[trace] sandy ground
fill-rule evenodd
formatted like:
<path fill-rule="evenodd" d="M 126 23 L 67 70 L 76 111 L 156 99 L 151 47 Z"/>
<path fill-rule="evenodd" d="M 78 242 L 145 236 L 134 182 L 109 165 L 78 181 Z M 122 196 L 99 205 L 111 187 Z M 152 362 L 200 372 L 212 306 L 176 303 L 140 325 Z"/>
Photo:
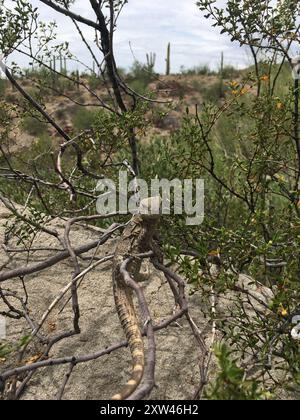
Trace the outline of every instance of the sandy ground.
<path fill-rule="evenodd" d="M 112 290 L 111 262 L 107 262 L 87 274 L 79 289 L 80 319 L 81 334 L 60 342 L 54 346 L 50 354 L 52 358 L 83 355 L 94 353 L 125 340 L 116 313 Z M 184 318 L 156 334 L 157 355 L 156 376 L 156 386 L 151 394 L 151 399 L 183 400 L 192 398 L 199 384 L 199 349 L 187 321 Z M 131 367 L 131 356 L 128 348 L 123 348 L 97 360 L 77 365 L 66 388 L 64 399 L 105 400 L 115 394 L 130 377 Z M 25 281 L 31 318 L 36 321 L 40 321 L 44 312 L 59 293 L 71 280 L 73 267 L 71 261 L 67 259 L 44 271 L 26 276 Z M 143 284 L 146 297 L 155 324 L 167 319 L 173 314 L 174 306 L 173 296 L 163 275 L 157 271 L 148 263 L 144 263 L 143 269 L 147 276 Z M 21 399 L 52 399 L 56 397 L 69 367 L 65 365 L 41 369 L 33 376 L 23 394 Z M 71 305 L 68 299 L 64 299 L 55 308 L 44 325 L 43 331 L 46 335 L 55 336 L 61 332 L 71 330 L 73 315 Z M 210 311 L 199 292 L 191 294 L 187 285 L 187 293 L 189 300 L 190 314 L 204 335 L 208 348 L 211 344 L 212 328 L 203 314 Z M 21 253 L 15 255 L 13 261 L 7 262 L 7 255 L 0 246 L 0 265 L 3 271 L 44 260 L 53 255 L 53 251 L 40 251 L 32 253 L 28 256 Z M 77 246 L 96 240 L 101 234 L 97 228 L 74 225 L 70 236 L 72 245 Z M 29 333 L 28 324 L 23 320 L 7 320 L 7 342 L 15 343 Z M 251 289 L 252 295 L 267 303 L 272 297 L 272 291 L 264 286 L 257 284 L 248 276 L 241 276 L 239 283 L 243 288 Z M 233 296 L 229 293 L 218 300 L 216 309 L 219 317 L 228 314 Z M 33 247 L 60 247 L 56 239 L 42 233 L 35 240 Z M 16 278 L 0 284 L 3 288 L 17 291 L 20 296 L 25 296 L 20 278 Z M 0 240 L 2 244 L 5 227 L 9 213 L 4 206 L 0 204 Z M 117 240 L 113 239 L 98 249 L 97 257 L 101 257 L 112 254 Z M 15 353 L 0 361 L 0 373 L 14 365 Z M 28 362 L 42 350 L 38 347 L 32 346 L 24 359 Z M 55 219 L 51 224 L 51 228 L 63 234 L 64 222 Z M 209 377 L 215 376 L 216 364 L 213 358 Z M 254 298 L 252 304 L 264 309 Z M 86 267 L 87 261 L 80 260 L 81 267 Z M 0 301 L 0 312 L 5 306 Z M 84 255 L 91 256 L 93 251 Z"/>
<path fill-rule="evenodd" d="M 57 357 L 88 354 L 124 340 L 115 309 L 112 292 L 111 263 L 106 263 L 86 276 L 79 290 L 79 300 L 81 311 L 81 335 L 61 342 L 52 349 L 51 357 Z M 198 351 L 194 338 L 186 321 L 182 320 L 156 335 L 157 352 L 156 387 L 150 396 L 154 399 L 191 399 L 199 381 Z M 64 395 L 64 399 L 108 399 L 128 380 L 131 368 L 131 358 L 128 349 L 121 349 L 107 356 L 86 364 L 77 365 Z M 58 293 L 71 280 L 72 268 L 70 261 L 66 260 L 47 270 L 25 278 L 29 301 L 28 305 L 31 311 L 31 317 L 36 320 L 41 319 L 43 313 Z M 153 318 L 157 322 L 168 318 L 173 312 L 173 302 L 172 295 L 163 276 L 152 268 L 145 265 L 144 270 L 149 273 L 149 279 L 143 283 Z M 44 368 L 34 375 L 22 398 L 27 399 L 52 399 L 56 396 L 68 367 Z M 44 332 L 55 335 L 59 332 L 72 327 L 72 311 L 69 303 L 62 313 L 59 312 L 65 302 L 63 300 L 53 312 L 44 326 Z M 12 342 L 27 334 L 29 329 L 24 321 L 9 320 L 7 324 L 7 339 Z M 99 232 L 75 226 L 71 236 L 73 244 L 81 244 L 98 238 Z M 201 329 L 208 325 L 201 312 L 201 296 L 195 293 L 190 299 L 191 314 Z M 44 235 L 40 235 L 34 246 L 58 246 L 54 239 L 45 239 Z M 4 270 L 26 264 L 25 255 L 18 255 Z M 5 282 L 5 287 L 22 293 L 21 283 L 19 279 Z M 113 251 L 115 244 L 112 240 L 100 249 L 98 255 L 103 256 Z M 51 254 L 47 252 L 39 252 L 32 255 L 29 262 L 41 261 Z M 6 211 L 2 206 L 0 210 L 1 227 L 0 232 L 3 237 Z M 56 221 L 53 227 L 62 232 L 63 223 Z M 0 258 L 1 265 L 7 258 L 3 250 L 1 249 Z M 0 367 L 0 372 L 9 365 L 9 357 Z M 32 349 L 31 356 L 35 353 Z"/>

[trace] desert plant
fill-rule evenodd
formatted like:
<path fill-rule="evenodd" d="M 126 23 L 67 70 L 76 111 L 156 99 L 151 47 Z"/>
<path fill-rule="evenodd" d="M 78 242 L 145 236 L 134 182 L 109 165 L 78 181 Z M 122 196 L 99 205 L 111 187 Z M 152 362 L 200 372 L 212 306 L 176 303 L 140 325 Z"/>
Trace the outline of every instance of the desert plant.
<path fill-rule="evenodd" d="M 205 102 L 218 103 L 223 96 L 224 98 L 225 88 L 221 88 L 221 81 L 217 81 L 210 84 L 207 84 L 203 83 L 199 86 L 200 88 L 200 92 L 203 98 L 204 103 Z"/>
<path fill-rule="evenodd" d="M 213 76 L 217 74 L 216 72 L 211 69 L 210 68 L 208 65 L 205 64 L 203 65 L 196 66 L 192 68 L 188 68 L 188 69 L 183 66 L 181 68 L 181 74 L 191 76 L 195 76 L 193 75 L 200 76 L 198 75 L 205 76 Z"/>
<path fill-rule="evenodd" d="M 0 77 L 0 95 L 2 98 L 5 94 L 6 90 L 6 81 Z"/>
<path fill-rule="evenodd" d="M 219 92 L 220 98 L 223 98 L 224 96 L 224 54 L 222 51 L 221 56 L 221 60 L 219 72 L 220 86 L 220 94 Z"/>
<path fill-rule="evenodd" d="M 73 114 L 72 121 L 75 129 L 79 131 L 90 129 L 91 129 L 95 116 L 95 112 L 92 110 L 88 108 L 84 107 L 85 108 L 79 109 Z"/>
<path fill-rule="evenodd" d="M 89 75 L 88 81 L 90 89 L 95 90 L 96 90 L 102 87 L 103 85 L 103 80 L 95 74 L 93 73 L 90 77 Z"/>
<path fill-rule="evenodd" d="M 151 52 L 146 54 L 147 65 L 147 69 L 150 73 L 154 73 L 154 71 L 156 60 L 156 54 Z"/>
<path fill-rule="evenodd" d="M 167 48 L 166 66 L 166 75 L 170 75 L 171 69 L 171 45 L 169 42 Z"/>
<path fill-rule="evenodd" d="M 271 399 L 271 394 L 260 388 L 259 383 L 253 379 L 247 378 L 247 372 L 239 367 L 238 366 L 236 361 L 231 359 L 231 354 L 229 349 L 224 344 L 222 345 L 216 346 L 215 351 L 220 370 L 218 376 L 213 385 L 212 385 L 206 390 L 205 395 L 206 398 L 212 400 L 244 400 L 242 401 L 251 400 L 260 400 Z"/>
<path fill-rule="evenodd" d="M 146 92 L 148 87 L 150 83 L 154 80 L 155 76 L 153 67 L 141 63 L 137 61 L 136 60 L 133 64 L 127 77 L 130 87 L 137 92 L 143 94 Z"/>
<path fill-rule="evenodd" d="M 46 132 L 47 126 L 45 123 L 37 118 L 31 116 L 27 116 L 25 117 L 24 117 L 22 125 L 25 131 L 27 131 L 30 135 L 35 136 L 39 136 Z"/>

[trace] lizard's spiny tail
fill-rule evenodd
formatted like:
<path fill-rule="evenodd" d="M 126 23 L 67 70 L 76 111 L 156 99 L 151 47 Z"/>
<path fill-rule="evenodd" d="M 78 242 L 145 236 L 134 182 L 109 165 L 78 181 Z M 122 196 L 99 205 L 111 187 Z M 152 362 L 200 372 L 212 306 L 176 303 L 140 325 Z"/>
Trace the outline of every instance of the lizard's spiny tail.
<path fill-rule="evenodd" d="M 133 371 L 130 379 L 120 392 L 112 397 L 112 400 L 123 400 L 130 397 L 139 385 L 143 377 L 144 371 L 145 361 L 143 341 L 137 318 L 135 313 L 131 294 L 121 287 L 114 287 L 114 293 L 115 301 L 118 315 L 127 340 L 128 341 L 133 361 Z"/>

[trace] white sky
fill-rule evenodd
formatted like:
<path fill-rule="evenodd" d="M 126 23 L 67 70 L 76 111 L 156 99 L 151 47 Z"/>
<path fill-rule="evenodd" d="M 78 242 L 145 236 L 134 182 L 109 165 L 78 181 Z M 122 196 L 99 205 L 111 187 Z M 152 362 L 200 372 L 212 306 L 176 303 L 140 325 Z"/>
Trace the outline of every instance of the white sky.
<path fill-rule="evenodd" d="M 207 64 L 214 68 L 219 65 L 221 52 L 224 51 L 226 64 L 231 64 L 242 67 L 248 65 L 250 61 L 247 50 L 232 43 L 226 35 L 220 35 L 220 30 L 211 27 L 211 22 L 205 19 L 196 5 L 196 0 L 129 0 L 120 17 L 115 39 L 115 51 L 118 67 L 129 68 L 134 59 L 129 45 L 130 41 L 135 56 L 138 60 L 146 62 L 146 52 L 155 52 L 157 56 L 155 71 L 165 72 L 165 61 L 167 45 L 171 41 L 171 68 L 173 72 L 178 71 L 182 65 L 188 68 L 198 65 Z M 91 58 L 75 31 L 72 21 L 46 6 L 38 0 L 30 0 L 33 5 L 38 7 L 42 21 L 56 20 L 58 24 L 58 39 L 69 41 L 72 51 L 83 61 L 91 66 Z M 73 10 L 94 20 L 93 12 L 89 6 L 88 0 L 76 0 Z M 94 31 L 88 28 L 85 32 L 88 40 L 93 41 L 94 37 Z M 14 60 L 23 66 L 25 62 L 14 54 Z M 217 3 L 225 3 L 221 0 Z"/>

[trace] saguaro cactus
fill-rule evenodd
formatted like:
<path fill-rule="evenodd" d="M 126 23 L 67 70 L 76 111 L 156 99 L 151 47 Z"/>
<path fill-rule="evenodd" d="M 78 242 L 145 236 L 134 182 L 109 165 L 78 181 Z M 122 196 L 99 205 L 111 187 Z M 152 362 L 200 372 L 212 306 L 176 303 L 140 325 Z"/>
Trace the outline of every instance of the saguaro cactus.
<path fill-rule="evenodd" d="M 68 58 L 64 57 L 64 74 L 67 75 L 67 59 Z"/>
<path fill-rule="evenodd" d="M 54 88 L 57 82 L 56 65 L 56 58 L 54 54 L 52 61 L 51 62 L 51 66 L 53 71 L 51 73 L 52 83 L 52 85 Z"/>
<path fill-rule="evenodd" d="M 63 73 L 63 57 L 61 53 L 60 53 L 59 57 L 60 67 L 60 73 Z"/>
<path fill-rule="evenodd" d="M 149 71 L 153 72 L 154 70 L 156 59 L 156 54 L 151 52 L 149 55 L 147 52 L 146 56 L 147 60 L 147 66 L 149 70 Z"/>
<path fill-rule="evenodd" d="M 171 45 L 172 44 L 168 43 L 167 50 L 166 67 L 166 75 L 170 75 L 171 67 Z"/>
<path fill-rule="evenodd" d="M 219 73 L 220 83 L 220 98 L 223 98 L 224 96 L 224 54 L 222 51 L 221 56 L 221 60 Z"/>
<path fill-rule="evenodd" d="M 76 83 L 77 89 L 79 92 L 80 88 L 80 74 L 78 68 L 76 71 Z"/>

